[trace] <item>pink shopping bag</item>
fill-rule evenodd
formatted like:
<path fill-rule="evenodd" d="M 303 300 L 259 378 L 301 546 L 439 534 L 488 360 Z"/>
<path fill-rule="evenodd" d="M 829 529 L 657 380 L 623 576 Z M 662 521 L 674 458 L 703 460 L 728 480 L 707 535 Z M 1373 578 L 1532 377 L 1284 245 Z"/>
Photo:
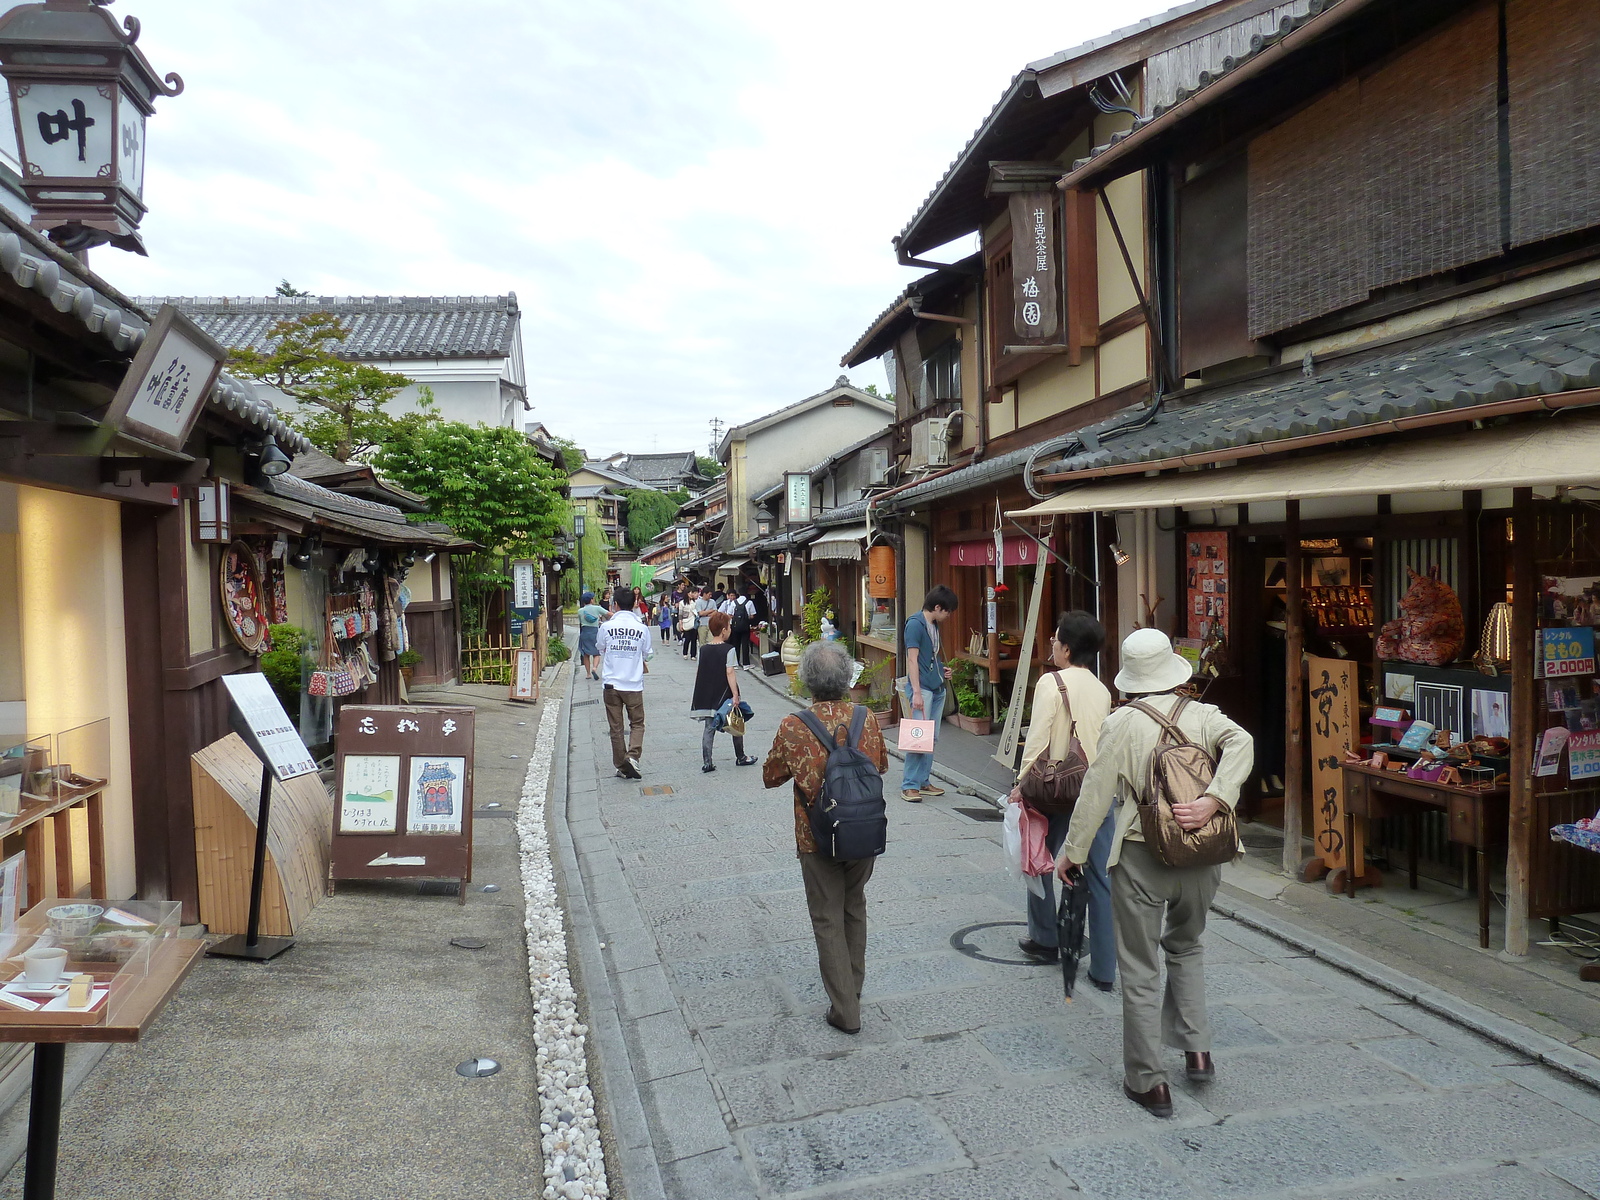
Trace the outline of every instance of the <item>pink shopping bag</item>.
<path fill-rule="evenodd" d="M 918 720 L 902 718 L 898 725 L 898 748 L 903 751 L 929 753 L 933 751 L 937 723 L 930 720 Z"/>

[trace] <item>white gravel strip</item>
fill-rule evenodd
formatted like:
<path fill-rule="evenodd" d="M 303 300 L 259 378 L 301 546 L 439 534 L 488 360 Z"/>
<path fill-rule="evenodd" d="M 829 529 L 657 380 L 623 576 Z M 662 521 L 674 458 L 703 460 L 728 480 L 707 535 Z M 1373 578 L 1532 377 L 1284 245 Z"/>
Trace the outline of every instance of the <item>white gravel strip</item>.
<path fill-rule="evenodd" d="M 588 1029 L 578 1020 L 577 999 L 568 970 L 564 913 L 557 892 L 546 826 L 547 798 L 562 705 L 554 698 L 546 700 L 522 794 L 516 825 L 525 898 L 530 984 L 535 1010 L 534 1032 L 545 1183 L 543 1200 L 577 1200 L 610 1195 L 588 1072 L 585 1046 Z"/>

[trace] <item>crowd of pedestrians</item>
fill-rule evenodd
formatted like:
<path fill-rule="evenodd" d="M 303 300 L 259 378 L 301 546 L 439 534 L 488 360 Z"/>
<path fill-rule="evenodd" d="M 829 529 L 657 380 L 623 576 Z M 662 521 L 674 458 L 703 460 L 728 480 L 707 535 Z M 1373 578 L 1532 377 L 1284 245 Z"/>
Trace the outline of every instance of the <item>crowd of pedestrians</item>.
<path fill-rule="evenodd" d="M 1086 902 L 1087 978 L 1104 992 L 1122 983 L 1125 1095 L 1159 1117 L 1174 1111 L 1160 1047 L 1182 1050 L 1188 1079 L 1204 1082 L 1216 1075 L 1204 985 L 1203 933 L 1223 862 L 1242 851 L 1232 813 L 1254 757 L 1251 736 L 1216 709 L 1184 694 L 1193 669 L 1158 629 L 1138 629 L 1123 642 L 1114 686 L 1126 700 L 1119 707 L 1095 670 L 1106 632 L 1090 613 L 1061 613 L 1052 630 L 1048 668 L 1035 686 L 1031 718 L 1009 804 L 1024 806 L 1042 835 L 1045 870 L 1026 895 L 1027 935 L 1018 945 L 1037 962 L 1053 962 L 1069 950 L 1075 962 L 1084 947 L 1059 945 L 1056 888 L 1082 889 Z M 830 1000 L 826 1022 L 847 1035 L 859 1032 L 866 969 L 866 891 L 877 858 L 888 846 L 882 777 L 888 770 L 887 748 L 876 720 L 847 698 L 855 664 L 838 641 L 821 640 L 805 648 L 796 671 L 812 705 L 779 721 L 761 775 L 767 789 L 790 783 L 796 847 L 824 987 Z M 729 733 L 737 766 L 754 766 L 743 737 L 754 711 L 740 692 L 739 670 L 750 670 L 752 634 L 769 616 L 760 589 L 685 588 L 662 598 L 656 608 L 620 586 L 598 602 L 586 591 L 578 614 L 581 666 L 602 684 L 616 774 L 639 779 L 645 723 L 644 678 L 654 651 L 652 628 L 680 639 L 682 656 L 698 660 L 689 716 L 701 723 L 702 771 L 713 772 L 716 736 Z M 906 672 L 897 684 L 912 742 L 902 733 L 901 800 L 916 803 L 944 793 L 931 778 L 951 672 L 943 650 L 942 628 L 959 605 L 954 591 L 936 586 L 905 624 Z"/>

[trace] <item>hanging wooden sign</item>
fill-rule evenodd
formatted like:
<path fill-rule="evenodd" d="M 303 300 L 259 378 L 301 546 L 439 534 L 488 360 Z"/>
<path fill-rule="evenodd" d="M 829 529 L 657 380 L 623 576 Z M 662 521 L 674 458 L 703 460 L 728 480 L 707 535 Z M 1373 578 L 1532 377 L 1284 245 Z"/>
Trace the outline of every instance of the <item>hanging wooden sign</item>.
<path fill-rule="evenodd" d="M 335 816 L 330 875 L 332 879 L 451 878 L 461 881 L 460 902 L 464 904 L 467 884 L 471 881 L 474 709 L 454 706 L 344 706 L 339 713 Z"/>
<path fill-rule="evenodd" d="M 1012 269 L 1014 300 L 1014 330 L 1019 337 L 1033 339 L 1052 338 L 1058 331 L 1059 266 L 1052 194 L 1048 191 L 1013 192 L 1009 197 L 1012 237 Z"/>
<path fill-rule="evenodd" d="M 181 452 L 228 355 L 226 350 L 171 304 L 163 304 L 116 393 L 106 415 L 105 424 L 141 440 L 174 452 Z"/>

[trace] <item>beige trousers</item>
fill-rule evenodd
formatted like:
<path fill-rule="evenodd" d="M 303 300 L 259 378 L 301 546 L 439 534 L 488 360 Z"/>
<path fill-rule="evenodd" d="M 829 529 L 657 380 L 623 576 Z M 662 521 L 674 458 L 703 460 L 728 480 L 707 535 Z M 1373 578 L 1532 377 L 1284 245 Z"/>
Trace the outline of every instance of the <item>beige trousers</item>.
<path fill-rule="evenodd" d="M 799 853 L 799 857 L 822 979 L 838 1022 L 851 1029 L 860 1026 L 860 997 L 865 975 L 866 917 L 864 887 L 872 874 L 876 859 L 840 860 L 817 853 Z"/>
<path fill-rule="evenodd" d="M 1111 870 L 1111 895 L 1116 931 L 1118 965 L 1122 976 L 1125 1082 L 1130 1089 L 1142 1093 L 1168 1080 L 1160 1058 L 1162 1042 L 1181 1051 L 1210 1051 L 1211 1033 L 1205 999 L 1202 940 L 1208 912 L 1220 882 L 1221 866 L 1176 869 L 1165 866 L 1142 841 L 1126 840 L 1122 844 L 1119 862 Z M 1162 956 L 1167 970 L 1164 989 L 1161 981 Z"/>

